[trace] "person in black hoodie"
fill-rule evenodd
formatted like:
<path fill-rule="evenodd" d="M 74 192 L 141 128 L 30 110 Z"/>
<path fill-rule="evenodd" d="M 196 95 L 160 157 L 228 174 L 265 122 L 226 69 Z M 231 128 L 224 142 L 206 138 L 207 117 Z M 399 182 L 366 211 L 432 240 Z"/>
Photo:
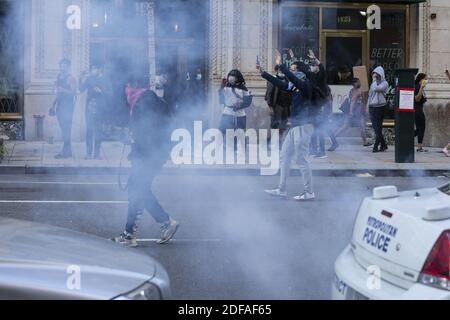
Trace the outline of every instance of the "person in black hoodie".
<path fill-rule="evenodd" d="M 271 82 L 267 82 L 267 88 L 265 98 L 270 110 L 271 125 L 271 129 L 279 130 L 279 136 L 282 137 L 287 128 L 287 124 L 290 113 L 290 109 L 292 98 L 292 92 L 284 91 L 275 86 Z M 288 82 L 285 75 L 279 70 L 279 66 L 275 67 L 276 76 L 279 80 Z"/>
<path fill-rule="evenodd" d="M 130 107 L 130 128 L 133 142 L 129 159 L 131 163 L 131 170 L 128 182 L 128 216 L 125 231 L 118 237 L 111 240 L 124 245 L 134 247 L 138 246 L 136 238 L 139 217 L 147 210 L 153 217 L 157 223 L 161 224 L 161 238 L 157 243 L 164 244 L 171 240 L 180 224 L 169 216 L 159 203 L 151 189 L 154 180 L 167 160 L 170 152 L 172 126 L 172 114 L 166 102 L 157 96 L 155 92 L 148 89 L 142 82 L 140 85 L 130 84 L 126 89 L 127 100 Z"/>
<path fill-rule="evenodd" d="M 280 175 L 280 183 L 278 189 L 266 190 L 267 193 L 273 196 L 287 198 L 286 182 L 290 169 L 292 157 L 295 155 L 299 164 L 304 182 L 304 191 L 294 198 L 297 201 L 315 200 L 315 196 L 312 183 L 312 174 L 307 157 L 309 144 L 313 129 L 311 124 L 310 115 L 310 103 L 312 92 L 311 82 L 306 77 L 306 67 L 299 62 L 292 63 L 290 70 L 282 63 L 281 53 L 277 52 L 276 57 L 276 63 L 290 82 L 282 81 L 272 76 L 263 70 L 261 66 L 257 65 L 257 69 L 261 72 L 261 76 L 275 86 L 282 90 L 292 92 L 291 115 L 288 122 L 289 128 L 285 135 L 281 152 Z"/>

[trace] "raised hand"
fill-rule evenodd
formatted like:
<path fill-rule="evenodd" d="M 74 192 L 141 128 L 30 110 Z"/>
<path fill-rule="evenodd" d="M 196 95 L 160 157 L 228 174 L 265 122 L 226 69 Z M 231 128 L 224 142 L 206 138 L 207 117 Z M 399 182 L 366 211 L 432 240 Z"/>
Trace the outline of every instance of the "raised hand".
<path fill-rule="evenodd" d="M 280 51 L 276 49 L 275 52 L 275 61 L 276 65 L 281 65 L 282 63 L 282 56 L 280 52 L 278 52 Z"/>

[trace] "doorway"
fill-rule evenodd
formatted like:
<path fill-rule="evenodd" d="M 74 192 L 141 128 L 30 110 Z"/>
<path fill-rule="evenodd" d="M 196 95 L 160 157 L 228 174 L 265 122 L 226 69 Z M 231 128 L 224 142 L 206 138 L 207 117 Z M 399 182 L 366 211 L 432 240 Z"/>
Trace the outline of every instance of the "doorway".
<path fill-rule="evenodd" d="M 328 82 L 331 85 L 350 85 L 353 78 L 353 67 L 358 66 L 367 65 L 368 61 L 367 60 L 368 54 L 367 50 L 368 46 L 368 32 L 352 31 L 341 32 L 335 31 L 328 31 L 323 32 L 322 41 L 322 60 L 326 67 Z"/>

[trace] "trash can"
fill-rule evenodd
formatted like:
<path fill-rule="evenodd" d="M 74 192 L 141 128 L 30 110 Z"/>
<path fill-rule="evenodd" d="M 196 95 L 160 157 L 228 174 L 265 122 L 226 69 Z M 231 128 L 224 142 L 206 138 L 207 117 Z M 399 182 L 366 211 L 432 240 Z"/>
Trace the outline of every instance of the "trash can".
<path fill-rule="evenodd" d="M 44 123 L 45 115 L 34 115 L 35 123 L 35 140 L 38 141 L 43 141 L 44 139 Z"/>

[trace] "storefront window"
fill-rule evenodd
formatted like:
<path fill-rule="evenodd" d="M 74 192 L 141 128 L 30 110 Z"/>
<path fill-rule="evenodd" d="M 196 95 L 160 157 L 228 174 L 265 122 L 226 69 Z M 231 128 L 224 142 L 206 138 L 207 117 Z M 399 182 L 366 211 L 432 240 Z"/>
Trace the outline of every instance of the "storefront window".
<path fill-rule="evenodd" d="M 382 30 L 375 30 L 371 31 L 370 58 L 370 64 L 369 69 L 372 70 L 377 66 L 382 66 L 386 72 L 386 77 L 389 83 L 393 84 L 393 75 L 395 70 L 401 68 L 405 68 L 405 58 L 406 38 L 405 34 L 406 28 L 406 15 L 404 10 L 393 10 L 383 9 L 381 22 L 382 26 Z"/>
<path fill-rule="evenodd" d="M 319 51 L 319 8 L 305 7 L 282 7 L 281 20 L 281 46 L 284 60 L 288 65 L 292 62 L 288 53 L 291 48 L 298 59 L 304 59 L 307 55 L 308 50 L 312 50 L 317 54 Z"/>

